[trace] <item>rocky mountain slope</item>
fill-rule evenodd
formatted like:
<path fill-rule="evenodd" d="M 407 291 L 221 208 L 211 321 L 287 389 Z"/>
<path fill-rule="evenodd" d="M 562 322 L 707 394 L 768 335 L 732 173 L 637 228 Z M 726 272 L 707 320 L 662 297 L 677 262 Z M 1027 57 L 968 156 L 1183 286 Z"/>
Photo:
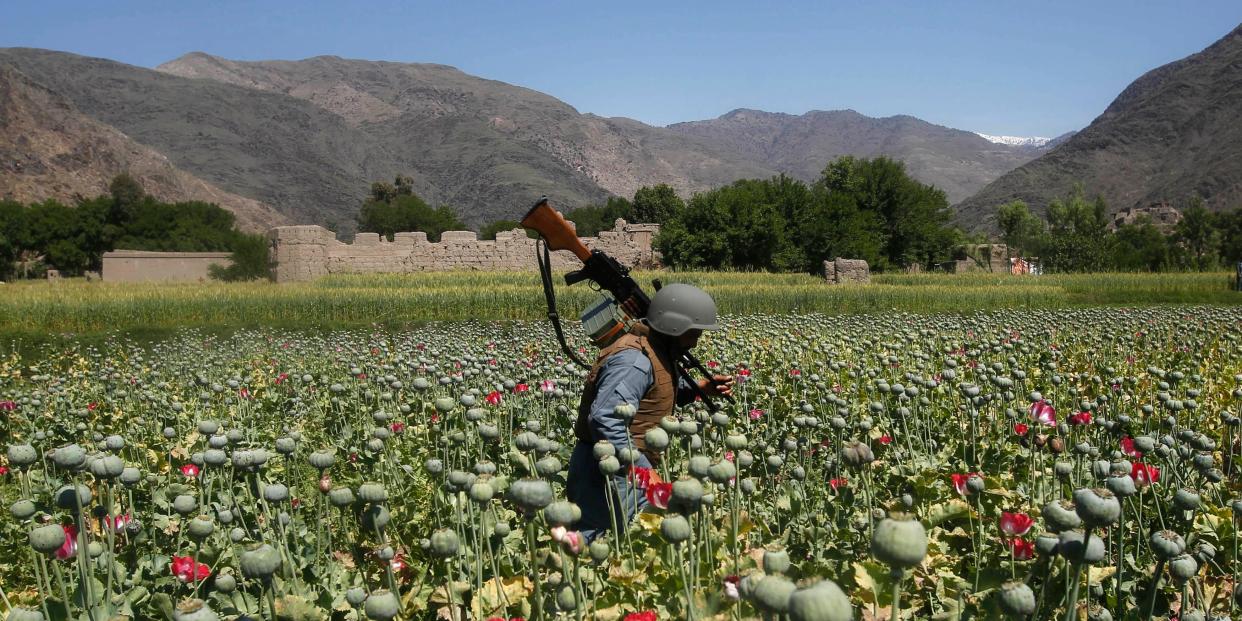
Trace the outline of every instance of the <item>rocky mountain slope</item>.
<path fill-rule="evenodd" d="M 628 119 L 583 114 L 555 98 L 533 90 L 471 76 L 448 66 L 364 61 L 323 56 L 299 61 L 238 62 L 194 52 L 152 70 L 111 61 L 46 50 L 0 48 L 0 59 L 93 120 L 166 157 L 171 165 L 223 190 L 271 206 L 294 223 L 351 224 L 371 183 L 403 174 L 413 177 L 415 191 L 433 204 L 451 204 L 470 225 L 519 216 L 542 193 L 564 208 L 601 202 L 609 195 L 631 196 L 638 187 L 666 182 L 685 195 L 746 178 L 784 173 L 810 181 L 836 155 L 889 155 L 906 161 L 914 177 L 945 189 L 951 199 L 963 198 L 1003 172 L 1039 154 L 1030 148 L 996 144 L 970 133 L 931 125 L 908 116 L 874 120 L 853 112 L 815 112 L 799 117 L 738 110 L 716 120 L 659 128 Z"/>
<path fill-rule="evenodd" d="M 935 125 L 910 116 L 871 118 L 851 110 L 813 111 L 799 116 L 744 109 L 738 109 L 712 120 L 673 124 L 668 129 L 700 138 L 718 149 L 760 162 L 772 168 L 802 179 L 815 179 L 828 161 L 843 155 L 866 157 L 886 156 L 904 161 L 911 176 L 944 189 L 951 203 L 963 199 L 999 176 L 1044 152 L 1037 146 L 997 144 L 974 133 Z"/>
<path fill-rule="evenodd" d="M 213 202 L 235 214 L 241 228 L 251 231 L 263 231 L 273 226 L 290 223 L 289 219 L 264 203 L 227 192 L 179 169 L 160 153 L 131 139 L 116 129 L 84 116 L 61 96 L 37 84 L 13 68 L 0 62 L 0 197 L 29 203 L 54 198 L 62 200 L 106 194 L 113 176 L 125 171 L 138 178 L 147 192 L 161 200 L 171 202 L 194 200 Z"/>
<path fill-rule="evenodd" d="M 1203 198 L 1209 209 L 1227 209 L 1242 205 L 1242 25 L 1199 53 L 1152 70 L 1133 82 L 1088 126 L 1046 154 L 1002 176 L 958 206 L 960 221 L 993 227 L 996 206 L 1019 198 L 1041 214 L 1055 197 L 1068 195 L 1078 181 L 1082 183 L 1087 197 L 1102 196 L 1112 211 L 1162 202 L 1183 206 L 1193 194 Z"/>

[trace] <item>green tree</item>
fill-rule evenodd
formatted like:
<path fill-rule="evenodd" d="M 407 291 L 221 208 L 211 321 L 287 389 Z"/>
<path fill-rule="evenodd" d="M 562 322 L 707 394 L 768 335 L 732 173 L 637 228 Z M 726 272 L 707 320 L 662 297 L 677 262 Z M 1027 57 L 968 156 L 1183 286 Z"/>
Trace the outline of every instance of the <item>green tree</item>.
<path fill-rule="evenodd" d="M 1001 239 L 1011 253 L 1020 256 L 1024 256 L 1024 251 L 1037 241 L 1043 226 L 1042 220 L 1032 214 L 1024 201 L 1017 200 L 998 207 L 997 221 L 1001 231 Z"/>
<path fill-rule="evenodd" d="M 1055 199 L 1049 204 L 1047 215 L 1047 231 L 1039 243 L 1038 254 L 1045 270 L 1059 272 L 1091 272 L 1102 271 L 1111 267 L 1112 251 L 1110 245 L 1115 241 L 1108 231 L 1107 208 L 1101 197 L 1089 202 L 1085 199 L 1082 186 L 1078 184 L 1068 197 Z"/>
<path fill-rule="evenodd" d="M 961 235 L 950 226 L 951 212 L 944 192 L 910 178 L 902 162 L 883 157 L 868 160 L 844 156 L 827 165 L 816 185 L 828 195 L 838 195 L 853 203 L 853 210 L 871 214 L 882 222 L 883 240 L 882 253 L 872 265 L 880 270 L 917 264 L 927 267 L 948 258 Z"/>
<path fill-rule="evenodd" d="M 144 198 L 145 192 L 139 181 L 126 172 L 114 177 L 109 186 L 109 194 L 112 200 L 112 209 L 111 220 L 114 224 L 122 222 L 128 218 L 132 211 Z"/>
<path fill-rule="evenodd" d="M 635 223 L 654 223 L 663 224 L 674 214 L 685 207 L 685 202 L 678 196 L 673 188 L 666 184 L 659 184 L 652 187 L 645 186 L 638 189 L 635 194 L 632 203 L 632 216 Z"/>
<path fill-rule="evenodd" d="M 1175 238 L 1187 249 L 1191 269 L 1202 271 L 1214 268 L 1217 264 L 1216 248 L 1219 235 L 1212 214 L 1204 207 L 1202 199 L 1195 197 L 1189 207 L 1183 210 L 1181 219 L 1177 224 L 1174 232 Z"/>
<path fill-rule="evenodd" d="M 564 214 L 566 218 L 574 223 L 579 237 L 590 237 L 597 236 L 601 231 L 612 230 L 618 217 L 629 221 L 632 217 L 632 204 L 627 200 L 620 197 L 610 197 L 604 206 L 590 205 L 576 208 Z"/>
<path fill-rule="evenodd" d="M 1111 245 L 1112 251 L 1111 268 L 1123 271 L 1144 271 L 1155 272 L 1167 268 L 1169 261 L 1169 240 L 1155 227 L 1150 218 L 1143 216 L 1133 223 L 1120 226 L 1116 232 L 1114 241 Z"/>
<path fill-rule="evenodd" d="M 1214 227 L 1217 232 L 1219 254 L 1226 267 L 1231 270 L 1235 269 L 1238 262 L 1242 262 L 1242 208 L 1236 208 L 1230 211 L 1218 212 L 1214 217 Z"/>
<path fill-rule="evenodd" d="M 379 233 L 391 241 L 397 232 L 414 231 L 426 232 L 430 241 L 439 241 L 441 233 L 450 230 L 467 230 L 466 225 L 459 220 L 453 210 L 447 206 L 433 208 L 414 193 L 398 193 L 394 190 L 388 200 L 377 200 L 376 196 L 388 196 L 387 191 L 382 188 L 377 195 L 374 185 L 371 198 L 363 204 L 358 217 L 358 231 Z"/>
<path fill-rule="evenodd" d="M 231 258 L 231 265 L 224 267 L 213 265 L 209 267 L 209 276 L 214 279 L 226 281 L 245 281 L 271 278 L 270 242 L 267 237 L 261 234 L 238 234 L 233 244 Z"/>
<path fill-rule="evenodd" d="M 29 234 L 26 222 L 27 218 L 26 209 L 22 204 L 9 200 L 0 200 L 0 280 L 9 280 L 18 274 L 16 263 L 24 251 L 30 250 Z"/>
<path fill-rule="evenodd" d="M 802 184 L 786 177 L 779 177 L 769 180 L 742 180 L 725 187 L 694 195 L 686 205 L 669 216 L 653 243 L 663 256 L 666 263 L 679 268 L 723 268 L 765 270 L 803 269 L 805 262 L 799 248 L 791 239 L 786 213 L 795 213 L 801 210 L 801 206 L 789 204 L 797 198 L 809 196 L 804 187 L 800 194 L 790 186 Z"/>

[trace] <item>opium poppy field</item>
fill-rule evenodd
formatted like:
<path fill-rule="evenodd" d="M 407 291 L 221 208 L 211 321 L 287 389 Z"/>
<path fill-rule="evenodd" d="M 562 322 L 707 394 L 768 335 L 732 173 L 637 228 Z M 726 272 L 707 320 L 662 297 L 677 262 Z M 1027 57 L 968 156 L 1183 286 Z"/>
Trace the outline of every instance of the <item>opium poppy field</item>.
<path fill-rule="evenodd" d="M 696 353 L 714 372 L 736 376 L 735 403 L 681 407 L 643 439 L 662 456 L 653 472 L 636 467 L 633 447 L 593 446 L 601 472 L 620 474 L 651 503 L 646 512 L 589 543 L 577 528 L 578 508 L 566 500 L 565 483 L 584 371 L 563 358 L 545 321 L 432 323 L 410 330 L 283 331 L 266 327 L 223 336 L 188 329 L 153 344 L 113 338 L 86 345 L 61 344 L 0 359 L 2 441 L 0 582 L 7 619 L 41 619 L 375 619 L 787 619 L 795 621 L 862 619 L 1242 619 L 1238 531 L 1241 513 L 1242 307 L 1167 307 L 993 311 L 972 314 L 734 315 L 702 340 Z"/>

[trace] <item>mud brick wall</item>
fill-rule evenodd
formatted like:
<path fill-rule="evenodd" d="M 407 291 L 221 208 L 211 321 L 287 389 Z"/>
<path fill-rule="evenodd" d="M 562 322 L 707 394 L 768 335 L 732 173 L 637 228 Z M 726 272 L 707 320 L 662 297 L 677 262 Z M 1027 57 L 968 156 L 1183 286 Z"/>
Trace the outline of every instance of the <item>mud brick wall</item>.
<path fill-rule="evenodd" d="M 828 284 L 865 283 L 870 283 L 868 263 L 864 260 L 854 260 L 837 258 L 832 261 L 825 260 L 823 264 L 825 275 L 825 279 Z"/>
<path fill-rule="evenodd" d="M 398 232 L 391 243 L 374 233 L 358 233 L 352 245 L 337 241 L 333 233 L 318 225 L 276 227 L 269 232 L 274 263 L 274 275 L 277 282 L 307 281 L 329 274 L 348 273 L 403 273 L 464 270 L 485 271 L 519 271 L 536 269 L 535 240 L 528 238 L 522 228 L 498 233 L 495 240 L 479 240 L 476 233 L 469 231 L 451 231 L 442 233 L 440 242 L 430 242 L 424 232 Z M 602 250 L 623 264 L 632 267 L 654 267 L 659 265 L 658 255 L 652 250 L 651 242 L 658 229 L 656 224 L 630 224 L 618 218 L 612 231 L 602 231 L 598 237 L 582 238 L 588 248 Z M 571 269 L 581 264 L 569 252 L 553 252 L 553 269 Z"/>

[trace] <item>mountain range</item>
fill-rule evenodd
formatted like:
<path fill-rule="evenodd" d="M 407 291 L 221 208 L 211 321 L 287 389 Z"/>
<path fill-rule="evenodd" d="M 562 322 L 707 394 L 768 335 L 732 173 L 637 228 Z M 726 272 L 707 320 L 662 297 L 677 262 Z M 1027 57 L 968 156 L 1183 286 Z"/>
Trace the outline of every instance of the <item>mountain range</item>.
<path fill-rule="evenodd" d="M 25 201 L 102 194 L 112 176 L 128 169 L 155 195 L 166 200 L 209 199 L 234 212 L 250 231 L 284 223 L 317 223 L 349 229 L 371 183 L 409 175 L 415 191 L 431 203 L 451 205 L 471 225 L 518 217 L 538 196 L 546 194 L 562 209 L 603 202 L 609 195 L 630 196 L 641 186 L 668 183 L 684 196 L 741 179 L 786 174 L 809 182 L 838 155 L 889 156 L 904 161 L 912 176 L 944 190 L 967 228 L 990 229 L 996 205 L 1022 198 L 1038 212 L 1081 182 L 1088 196 L 1102 195 L 1113 209 L 1200 196 L 1215 210 L 1238 204 L 1242 192 L 1242 26 L 1202 52 L 1154 70 L 1134 82 L 1086 130 L 1049 140 L 994 136 L 940 126 L 909 116 L 872 118 L 851 110 L 815 111 L 797 115 L 738 109 L 713 119 L 655 127 L 633 120 L 584 114 L 552 96 L 519 86 L 472 76 L 448 66 L 317 57 L 296 61 L 235 61 L 195 52 L 150 69 L 57 51 L 23 48 L 0 48 L 0 196 Z"/>
<path fill-rule="evenodd" d="M 1166 204 L 1182 207 L 1197 195 L 1211 211 L 1242 207 L 1242 24 L 1203 51 L 1151 70 L 1134 81 L 1090 124 L 1041 157 L 1015 168 L 956 206 L 959 220 L 983 229 L 994 229 L 995 206 L 1021 199 L 1041 215 L 1053 199 L 1069 196 L 1080 183 L 1087 198 L 1102 197 L 1111 210 Z"/>
<path fill-rule="evenodd" d="M 253 227 L 278 221 L 347 225 L 352 221 L 371 183 L 404 174 L 413 178 L 415 191 L 433 204 L 451 204 L 470 225 L 518 216 L 543 193 L 565 208 L 603 202 L 609 195 L 630 196 L 641 186 L 668 183 L 684 196 L 741 179 L 784 174 L 812 181 L 830 160 L 844 153 L 867 157 L 886 154 L 906 161 L 914 177 L 945 189 L 951 200 L 961 200 L 1004 172 L 1041 154 L 1042 148 L 996 144 L 970 132 L 942 127 L 906 116 L 875 119 L 852 111 L 812 112 L 799 116 L 738 109 L 713 120 L 657 128 L 631 119 L 582 114 L 564 102 L 533 90 L 468 75 L 449 66 L 317 57 L 299 61 L 239 62 L 194 52 L 150 70 L 109 60 L 40 49 L 0 48 L 1 78 L 11 92 L 39 91 L 58 98 L 65 112 L 163 157 L 182 176 L 255 203 L 225 205 Z M 82 182 L 70 191 L 24 169 L 4 171 L 0 193 L 21 200 L 103 191 L 106 179 L 129 166 L 123 158 L 105 156 L 95 147 L 90 183 Z M 0 130 L 7 139 L 33 133 L 59 133 L 64 144 L 25 155 L 58 162 L 66 151 L 82 153 L 85 135 L 50 118 L 3 119 Z"/>

